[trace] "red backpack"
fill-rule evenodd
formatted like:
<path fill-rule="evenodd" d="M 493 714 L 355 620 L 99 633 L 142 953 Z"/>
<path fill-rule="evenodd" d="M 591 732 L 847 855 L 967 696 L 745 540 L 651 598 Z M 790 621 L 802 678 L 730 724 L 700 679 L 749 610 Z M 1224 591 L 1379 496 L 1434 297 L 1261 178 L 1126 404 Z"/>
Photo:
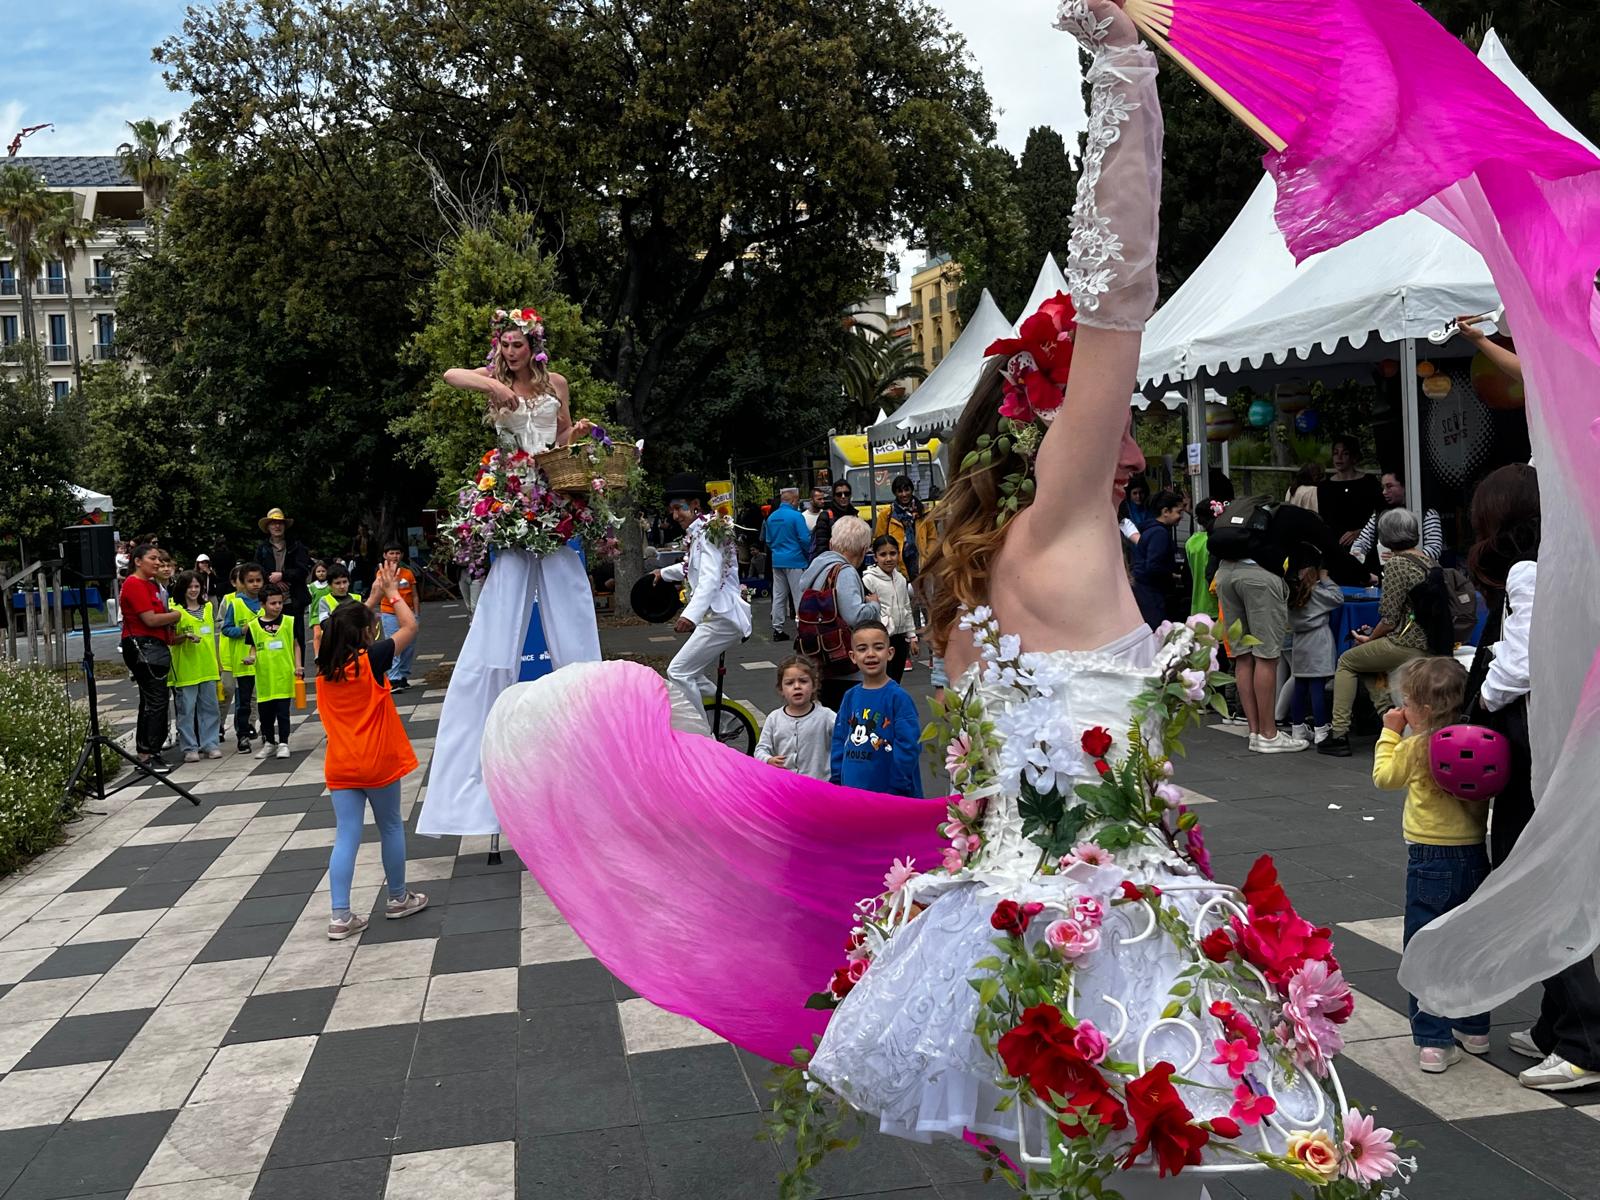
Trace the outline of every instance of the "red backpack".
<path fill-rule="evenodd" d="M 812 658 L 825 670 L 853 670 L 850 658 L 851 628 L 840 616 L 835 582 L 845 564 L 837 564 L 827 574 L 824 586 L 809 588 L 804 591 L 797 605 L 797 633 L 795 645 L 798 652 Z"/>

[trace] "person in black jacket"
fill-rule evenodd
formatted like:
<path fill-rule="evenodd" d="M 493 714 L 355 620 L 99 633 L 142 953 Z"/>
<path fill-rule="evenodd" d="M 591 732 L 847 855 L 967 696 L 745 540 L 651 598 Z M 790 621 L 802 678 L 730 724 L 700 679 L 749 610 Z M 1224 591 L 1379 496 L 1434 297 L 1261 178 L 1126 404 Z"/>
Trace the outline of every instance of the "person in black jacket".
<path fill-rule="evenodd" d="M 1140 532 L 1140 541 L 1133 547 L 1132 558 L 1133 591 L 1143 617 L 1153 630 L 1167 620 L 1167 604 L 1174 577 L 1174 542 L 1172 530 L 1183 515 L 1184 497 L 1174 491 L 1160 491 L 1151 501 L 1148 510 L 1150 514 Z"/>
<path fill-rule="evenodd" d="M 278 584 L 287 588 L 289 593 L 284 612 L 294 618 L 293 627 L 296 641 L 303 647 L 305 616 L 309 603 L 308 584 L 312 569 L 311 556 L 304 544 L 289 537 L 288 532 L 293 523 L 280 508 L 273 507 L 257 524 L 267 538 L 255 550 L 254 561 L 261 563 L 266 572 L 268 585 Z"/>
<path fill-rule="evenodd" d="M 813 560 L 830 549 L 833 522 L 841 516 L 859 516 L 858 510 L 851 502 L 852 490 L 848 480 L 840 479 L 832 484 L 832 500 L 820 513 L 812 533 L 811 556 Z"/>

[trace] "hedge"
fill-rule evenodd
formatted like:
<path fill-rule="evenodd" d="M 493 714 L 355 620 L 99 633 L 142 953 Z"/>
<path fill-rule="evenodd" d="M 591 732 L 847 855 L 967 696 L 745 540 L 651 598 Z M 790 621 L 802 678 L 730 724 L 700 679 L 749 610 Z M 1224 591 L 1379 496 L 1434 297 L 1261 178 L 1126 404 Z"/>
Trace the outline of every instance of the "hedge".
<path fill-rule="evenodd" d="M 69 701 L 60 676 L 48 671 L 0 661 L 0 875 L 60 841 L 68 813 L 61 810 L 63 790 L 87 731 L 87 714 Z"/>

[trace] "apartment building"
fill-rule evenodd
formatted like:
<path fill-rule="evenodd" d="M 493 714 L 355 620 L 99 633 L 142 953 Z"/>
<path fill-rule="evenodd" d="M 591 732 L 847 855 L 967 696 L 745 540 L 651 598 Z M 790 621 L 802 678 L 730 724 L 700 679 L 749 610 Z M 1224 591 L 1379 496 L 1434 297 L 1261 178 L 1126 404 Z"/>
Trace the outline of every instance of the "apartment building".
<path fill-rule="evenodd" d="M 924 366 L 931 374 L 954 344 L 960 332 L 959 301 L 960 272 L 948 254 L 933 254 L 913 275 L 909 308 L 903 311 L 903 317 L 909 323 L 915 347 L 922 356 Z"/>
<path fill-rule="evenodd" d="M 51 191 L 76 193 L 85 217 L 101 221 L 100 234 L 75 258 L 70 277 L 62 260 L 47 261 L 32 290 L 36 326 L 52 389 L 58 399 L 65 399 L 75 384 L 75 366 L 115 356 L 117 280 L 108 255 L 125 229 L 138 234 L 144 229 L 144 195 L 114 156 L 18 157 L 0 161 L 34 170 Z M 14 344 L 22 339 L 23 282 L 15 263 L 0 250 L 0 371 L 15 373 L 18 369 Z"/>

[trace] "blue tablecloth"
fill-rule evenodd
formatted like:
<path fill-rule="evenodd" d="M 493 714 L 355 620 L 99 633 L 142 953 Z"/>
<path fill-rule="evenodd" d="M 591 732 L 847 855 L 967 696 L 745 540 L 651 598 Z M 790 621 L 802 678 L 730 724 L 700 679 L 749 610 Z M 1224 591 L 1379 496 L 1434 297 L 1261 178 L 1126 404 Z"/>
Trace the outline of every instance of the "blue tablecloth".
<path fill-rule="evenodd" d="M 1341 655 L 1355 644 L 1353 635 L 1355 630 L 1367 626 L 1377 626 L 1379 619 L 1378 610 L 1379 588 L 1351 588 L 1341 588 L 1345 596 L 1345 604 L 1329 615 L 1336 641 L 1336 653 Z M 1480 595 L 1478 601 L 1478 619 L 1472 635 L 1465 644 L 1476 646 L 1483 633 L 1487 620 L 1487 609 Z"/>
<path fill-rule="evenodd" d="M 27 605 L 38 611 L 42 603 L 39 591 L 27 592 L 18 591 L 11 595 L 11 606 L 15 612 L 21 613 Z M 62 589 L 62 600 L 64 608 L 75 611 L 79 604 L 79 593 L 77 588 L 70 587 Z M 88 605 L 92 608 L 99 609 L 104 606 L 99 587 L 90 586 L 87 590 Z M 53 594 L 46 593 L 50 598 L 53 605 Z"/>

